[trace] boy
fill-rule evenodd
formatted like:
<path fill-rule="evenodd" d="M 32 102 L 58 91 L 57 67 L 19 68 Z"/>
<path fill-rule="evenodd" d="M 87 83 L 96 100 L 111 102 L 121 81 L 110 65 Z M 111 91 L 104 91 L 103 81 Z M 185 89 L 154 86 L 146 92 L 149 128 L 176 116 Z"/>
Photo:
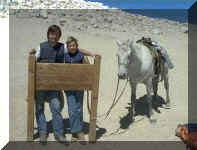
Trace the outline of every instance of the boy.
<path fill-rule="evenodd" d="M 68 106 L 69 120 L 72 136 L 72 140 L 74 140 L 74 137 L 79 139 L 77 140 L 79 140 L 81 144 L 86 144 L 86 140 L 83 131 L 83 101 L 84 91 L 65 91 L 65 92 L 67 99 Z M 69 38 L 68 36 L 67 43 L 66 41 L 68 51 L 65 55 L 65 63 L 82 63 L 82 62 L 84 55 L 84 54 L 80 52 L 78 48 L 78 44 L 77 39 L 73 38 L 75 37 L 70 36 Z"/>

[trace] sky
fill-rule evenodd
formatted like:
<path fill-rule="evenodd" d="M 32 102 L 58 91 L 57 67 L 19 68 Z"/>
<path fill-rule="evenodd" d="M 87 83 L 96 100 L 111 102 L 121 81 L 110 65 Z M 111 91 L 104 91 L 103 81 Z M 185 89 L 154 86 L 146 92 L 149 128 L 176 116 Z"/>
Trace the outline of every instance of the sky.
<path fill-rule="evenodd" d="M 104 3 L 106 5 L 113 7 L 117 7 L 121 9 L 188 9 L 190 8 L 192 4 L 196 2 L 196 0 L 89 0 L 91 1 L 95 1 Z"/>

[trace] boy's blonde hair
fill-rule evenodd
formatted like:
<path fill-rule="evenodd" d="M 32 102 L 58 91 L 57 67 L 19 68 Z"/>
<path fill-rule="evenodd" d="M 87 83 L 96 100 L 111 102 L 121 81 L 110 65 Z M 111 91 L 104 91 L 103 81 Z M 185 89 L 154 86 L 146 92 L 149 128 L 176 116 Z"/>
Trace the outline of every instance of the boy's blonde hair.
<path fill-rule="evenodd" d="M 75 37 L 71 36 L 70 35 L 67 39 L 66 43 L 68 47 L 68 45 L 69 43 L 74 42 L 75 42 L 75 43 L 77 46 L 78 48 L 78 41 Z"/>

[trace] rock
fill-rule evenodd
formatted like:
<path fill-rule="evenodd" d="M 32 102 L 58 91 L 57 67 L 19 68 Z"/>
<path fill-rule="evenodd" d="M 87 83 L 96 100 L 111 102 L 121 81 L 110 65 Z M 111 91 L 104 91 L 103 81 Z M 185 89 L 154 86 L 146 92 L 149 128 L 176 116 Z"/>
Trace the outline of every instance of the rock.
<path fill-rule="evenodd" d="M 95 25 L 96 23 L 96 19 L 94 18 L 90 20 L 90 25 Z"/>
<path fill-rule="evenodd" d="M 182 31 L 180 32 L 187 33 L 188 33 L 188 27 L 184 26 L 183 27 L 182 26 L 180 30 Z"/>
<path fill-rule="evenodd" d="M 47 9 L 41 9 L 40 12 L 40 17 L 44 18 L 42 19 L 47 19 L 48 17 L 48 13 Z"/>
<path fill-rule="evenodd" d="M 187 30 L 183 32 L 185 33 L 186 34 L 190 31 Z"/>
<path fill-rule="evenodd" d="M 8 13 L 9 8 L 22 9 L 40 9 L 41 11 L 39 15 L 32 14 L 31 16 L 42 17 L 43 19 L 47 19 L 48 17 L 48 12 L 45 10 L 42 9 L 66 9 L 64 8 L 69 9 L 106 9 L 110 7 L 105 6 L 101 3 L 95 2 L 91 2 L 83 0 L 27 0 L 29 1 L 23 0 L 15 0 L 12 2 L 7 2 L 3 8 L 7 11 L 2 13 L 1 14 L 2 17 L 6 16 Z M 67 14 L 63 13 L 62 16 L 64 16 Z M 81 13 L 79 17 L 83 15 Z M 24 15 L 20 15 L 25 17 Z"/>
<path fill-rule="evenodd" d="M 81 26 L 79 25 L 75 27 L 77 28 L 75 29 L 81 30 Z"/>
<path fill-rule="evenodd" d="M 62 18 L 60 18 L 59 23 L 61 24 L 65 24 L 66 23 L 66 19 Z"/>
<path fill-rule="evenodd" d="M 104 18 L 104 22 L 111 23 L 112 23 L 112 18 Z"/>
<path fill-rule="evenodd" d="M 99 25 L 95 24 L 92 26 L 95 28 L 99 28 Z"/>
<path fill-rule="evenodd" d="M 0 13 L 0 18 L 7 18 L 7 15 L 4 13 Z"/>
<path fill-rule="evenodd" d="M 154 34 L 158 34 L 159 35 L 164 33 L 162 32 L 158 29 L 153 29 L 152 32 Z"/>
<path fill-rule="evenodd" d="M 10 11 L 9 9 L 9 15 L 15 15 L 16 14 L 16 10 L 15 9 L 11 9 Z"/>
<path fill-rule="evenodd" d="M 28 13 L 27 10 L 20 10 L 20 12 L 16 14 L 16 17 L 21 18 L 30 18 L 31 17 L 31 13 Z"/>

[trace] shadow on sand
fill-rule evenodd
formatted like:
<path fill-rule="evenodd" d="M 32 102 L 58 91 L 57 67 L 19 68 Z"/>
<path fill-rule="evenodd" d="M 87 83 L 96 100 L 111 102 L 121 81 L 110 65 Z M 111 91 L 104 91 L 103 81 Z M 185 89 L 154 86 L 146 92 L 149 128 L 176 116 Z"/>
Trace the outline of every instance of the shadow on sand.
<path fill-rule="evenodd" d="M 135 111 L 136 113 L 135 116 L 141 115 L 139 116 L 147 116 L 148 118 L 148 108 L 147 95 L 145 95 L 136 100 L 135 105 Z M 120 128 L 123 129 L 127 129 L 133 122 L 133 121 L 130 116 L 129 113 L 129 112 L 131 108 L 131 103 L 128 103 L 129 106 L 125 108 L 128 109 L 128 113 L 123 117 L 121 118 L 119 122 L 120 122 Z M 152 98 L 152 107 L 157 113 L 161 113 L 162 112 L 158 109 L 161 108 L 164 103 L 165 105 L 165 100 L 160 96 L 154 97 L 153 95 Z"/>
<path fill-rule="evenodd" d="M 106 129 L 104 128 L 103 128 L 96 126 L 96 139 L 100 139 L 98 138 L 102 137 L 102 135 L 106 133 Z M 65 119 L 63 120 L 64 122 L 64 132 L 65 136 L 67 134 L 71 134 L 69 122 L 69 119 Z M 51 120 L 48 122 L 47 123 L 48 134 L 53 133 L 53 131 L 52 120 Z M 84 121 L 84 125 L 83 132 L 86 134 L 90 133 L 89 132 L 89 123 L 85 122 Z M 35 135 L 34 133 L 34 140 L 40 137 L 39 136 L 38 130 Z M 35 129 L 37 130 L 37 128 L 33 128 Z"/>

